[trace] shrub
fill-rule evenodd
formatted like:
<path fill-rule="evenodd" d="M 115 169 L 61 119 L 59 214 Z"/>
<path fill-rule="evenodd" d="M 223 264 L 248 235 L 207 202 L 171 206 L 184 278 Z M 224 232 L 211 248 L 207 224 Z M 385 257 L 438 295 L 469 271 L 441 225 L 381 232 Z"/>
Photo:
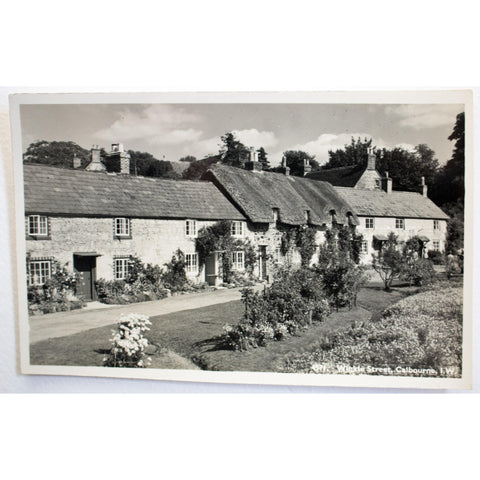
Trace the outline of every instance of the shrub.
<path fill-rule="evenodd" d="M 165 265 L 166 270 L 162 273 L 161 278 L 166 288 L 170 289 L 172 291 L 182 291 L 186 288 L 187 284 L 185 258 L 184 254 L 179 248 L 172 257 L 170 262 Z"/>
<path fill-rule="evenodd" d="M 151 323 L 148 316 L 132 313 L 125 316 L 121 316 L 117 323 L 117 330 L 112 330 L 112 337 L 110 340 L 112 347 L 108 355 L 104 359 L 104 366 L 113 367 L 128 367 L 133 368 L 146 366 L 145 357 L 145 350 L 148 345 L 148 340 L 143 336 L 143 332 L 150 330 L 149 326 Z"/>
<path fill-rule="evenodd" d="M 444 258 L 443 254 L 439 251 L 435 250 L 429 250 L 428 253 L 428 258 L 432 261 L 434 265 L 440 265 L 444 264 Z"/>
<path fill-rule="evenodd" d="M 244 317 L 237 326 L 225 325 L 224 330 L 224 342 L 226 347 L 238 350 L 244 350 L 250 347 L 265 346 L 270 340 L 282 340 L 287 334 L 294 335 L 301 329 L 306 328 L 313 321 L 322 321 L 330 312 L 329 304 L 325 297 L 316 273 L 312 269 L 301 269 L 296 270 L 280 269 L 277 273 L 271 286 L 262 292 L 255 292 L 250 288 L 242 289 L 242 300 L 245 306 Z"/>
<path fill-rule="evenodd" d="M 452 368 L 450 376 L 459 376 L 461 372 L 462 352 L 462 289 L 457 287 L 441 290 L 435 289 L 409 297 L 386 309 L 381 319 L 366 325 L 353 325 L 349 328 L 339 330 L 321 340 L 311 352 L 298 355 L 291 355 L 285 359 L 284 370 L 288 372 L 327 373 L 342 373 L 342 366 L 385 369 L 389 368 L 392 373 L 402 374 L 402 370 L 398 373 L 397 368 L 418 370 L 414 375 L 446 375 L 441 368 L 447 367 Z"/>

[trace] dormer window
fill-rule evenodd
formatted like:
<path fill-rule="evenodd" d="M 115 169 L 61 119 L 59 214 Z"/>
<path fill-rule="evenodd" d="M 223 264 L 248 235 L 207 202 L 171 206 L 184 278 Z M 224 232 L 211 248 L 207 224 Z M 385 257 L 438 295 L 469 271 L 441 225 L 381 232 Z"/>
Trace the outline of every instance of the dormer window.
<path fill-rule="evenodd" d="M 32 236 L 41 237 L 48 237 L 48 220 L 47 216 L 35 215 L 30 215 L 28 218 L 28 235 Z"/>
<path fill-rule="evenodd" d="M 114 219 L 114 229 L 115 235 L 116 237 L 127 238 L 131 238 L 131 230 L 130 219 L 128 218 L 122 217 L 118 217 Z"/>
<path fill-rule="evenodd" d="M 188 237 L 196 237 L 197 235 L 197 224 L 196 220 L 186 220 L 185 223 L 185 235 Z"/>
<path fill-rule="evenodd" d="M 240 221 L 232 221 L 231 228 L 231 235 L 236 237 L 240 237 L 244 236 L 244 222 Z"/>

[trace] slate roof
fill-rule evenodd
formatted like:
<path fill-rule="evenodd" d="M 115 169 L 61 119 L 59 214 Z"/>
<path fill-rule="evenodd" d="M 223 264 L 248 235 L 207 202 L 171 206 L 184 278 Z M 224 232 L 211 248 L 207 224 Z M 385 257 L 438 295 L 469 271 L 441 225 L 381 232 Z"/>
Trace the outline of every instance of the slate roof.
<path fill-rule="evenodd" d="M 40 165 L 24 164 L 25 210 L 27 214 L 38 214 L 88 216 L 119 216 L 143 218 L 186 218 L 210 220 L 244 220 L 244 217 L 212 183 L 149 178 L 66 169 Z"/>
<path fill-rule="evenodd" d="M 358 220 L 349 204 L 328 183 L 292 176 L 286 176 L 280 173 L 249 171 L 238 168 L 215 164 L 207 172 L 204 178 L 212 180 L 239 208 L 249 220 L 255 223 L 269 223 L 273 221 L 273 207 L 278 209 L 280 222 L 289 225 L 301 225 L 307 223 L 304 211 L 309 211 L 309 224 L 318 225 L 330 224 L 332 220 L 331 211 L 335 209 L 337 222 L 342 224 L 348 222 L 347 213 L 351 213 L 351 223 L 358 224 Z"/>
<path fill-rule="evenodd" d="M 417 192 L 393 191 L 389 194 L 382 190 L 364 190 L 345 187 L 334 187 L 337 192 L 350 204 L 357 215 L 362 216 L 391 217 L 419 218 L 430 219 L 440 219 L 447 220 L 449 217 L 436 205 L 428 198 Z"/>
<path fill-rule="evenodd" d="M 308 173 L 305 178 L 308 178 L 316 180 L 326 181 L 335 186 L 354 187 L 357 183 L 366 169 L 366 165 L 354 165 L 350 166 L 328 169 L 321 169 Z"/>

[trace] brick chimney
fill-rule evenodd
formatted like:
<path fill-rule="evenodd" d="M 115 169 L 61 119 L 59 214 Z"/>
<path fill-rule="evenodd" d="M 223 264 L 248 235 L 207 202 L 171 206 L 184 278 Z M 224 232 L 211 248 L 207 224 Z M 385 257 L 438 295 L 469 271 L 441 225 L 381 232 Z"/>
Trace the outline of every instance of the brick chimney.
<path fill-rule="evenodd" d="M 97 171 L 102 172 L 106 171 L 106 168 L 102 161 L 100 153 L 101 153 L 101 150 L 98 145 L 93 145 L 91 151 L 91 158 L 90 162 L 85 168 L 86 170 L 91 171 Z"/>
<path fill-rule="evenodd" d="M 286 158 L 285 156 L 282 156 L 282 159 L 280 169 L 279 168 L 280 173 L 284 173 L 287 177 L 290 173 L 290 169 L 287 165 Z"/>
<path fill-rule="evenodd" d="M 374 153 L 373 154 L 373 149 L 372 147 L 368 147 L 368 155 L 367 170 L 375 170 L 376 168 L 376 157 Z"/>
<path fill-rule="evenodd" d="M 303 172 L 303 176 L 305 176 L 309 173 L 311 172 L 312 168 L 310 164 L 308 159 L 304 159 Z"/>
<path fill-rule="evenodd" d="M 425 182 L 425 178 L 423 175 L 421 178 L 421 184 L 422 190 L 421 192 L 424 197 L 427 197 L 428 195 L 428 184 L 427 186 Z"/>
<path fill-rule="evenodd" d="M 107 154 L 108 160 L 108 171 L 116 172 L 122 174 L 130 174 L 130 155 L 126 152 L 125 152 L 123 144 L 119 143 L 111 144 L 111 151 Z"/>
<path fill-rule="evenodd" d="M 389 176 L 389 172 L 387 170 L 385 173 L 385 177 L 382 178 L 382 189 L 388 194 L 390 194 L 392 191 L 392 180 Z"/>
<path fill-rule="evenodd" d="M 262 163 L 258 161 L 258 153 L 253 146 L 248 149 L 250 150 L 249 155 L 249 159 L 250 160 L 245 163 L 245 169 L 253 171 L 262 171 L 263 169 Z"/>

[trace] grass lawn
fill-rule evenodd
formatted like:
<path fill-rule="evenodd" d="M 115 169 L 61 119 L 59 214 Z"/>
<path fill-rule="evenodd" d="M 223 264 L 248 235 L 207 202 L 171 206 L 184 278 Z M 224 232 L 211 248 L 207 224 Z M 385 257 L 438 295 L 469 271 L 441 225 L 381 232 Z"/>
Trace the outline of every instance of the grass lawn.
<path fill-rule="evenodd" d="M 324 322 L 315 324 L 297 336 L 288 338 L 280 342 L 273 342 L 267 346 L 244 352 L 236 352 L 220 349 L 217 338 L 221 334 L 224 323 L 233 324 L 240 320 L 243 314 L 243 304 L 239 301 L 220 304 L 197 309 L 178 312 L 151 318 L 152 324 L 151 329 L 146 335 L 150 343 L 158 347 L 157 352 L 151 356 L 152 368 L 185 369 L 197 369 L 197 365 L 191 361 L 192 357 L 204 369 L 232 371 L 276 371 L 278 362 L 287 354 L 293 352 L 300 353 L 307 350 L 318 341 L 319 336 L 332 332 L 342 326 L 349 326 L 352 321 L 367 321 L 371 317 L 415 290 L 407 287 L 396 288 L 390 293 L 383 291 L 380 285 L 371 285 L 362 289 L 359 294 L 356 309 L 336 311 Z M 103 357 L 109 348 L 112 326 L 107 326 L 89 330 L 69 336 L 42 341 L 30 346 L 31 363 L 36 365 L 99 366 L 103 364 Z"/>

